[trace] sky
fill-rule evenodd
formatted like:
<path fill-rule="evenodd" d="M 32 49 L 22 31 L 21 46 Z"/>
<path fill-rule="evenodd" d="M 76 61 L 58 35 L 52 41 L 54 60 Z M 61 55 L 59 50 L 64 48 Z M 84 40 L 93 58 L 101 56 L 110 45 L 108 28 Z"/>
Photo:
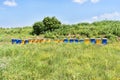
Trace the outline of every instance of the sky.
<path fill-rule="evenodd" d="M 42 21 L 44 18 L 45 17 L 49 16 L 50 17 L 54 16 L 63 23 L 68 24 L 73 24 L 83 22 L 90 22 L 104 20 L 120 20 L 120 0 L 0 0 L 0 27 L 15 27 L 32 26 L 35 22 L 40 21 Z"/>

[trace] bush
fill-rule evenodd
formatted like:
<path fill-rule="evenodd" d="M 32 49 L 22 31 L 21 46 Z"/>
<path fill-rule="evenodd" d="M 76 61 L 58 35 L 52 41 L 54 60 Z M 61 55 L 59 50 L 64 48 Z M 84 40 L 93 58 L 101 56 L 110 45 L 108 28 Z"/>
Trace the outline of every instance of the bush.
<path fill-rule="evenodd" d="M 35 24 L 34 22 L 33 29 L 33 34 L 34 32 L 37 36 L 38 35 L 42 33 L 44 33 L 45 29 L 43 22 L 36 22 Z"/>

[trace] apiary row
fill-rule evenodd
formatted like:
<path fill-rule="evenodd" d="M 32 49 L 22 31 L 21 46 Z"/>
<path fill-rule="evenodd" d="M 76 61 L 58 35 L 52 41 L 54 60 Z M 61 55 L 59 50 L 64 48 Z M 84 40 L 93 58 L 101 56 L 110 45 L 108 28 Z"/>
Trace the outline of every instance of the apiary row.
<path fill-rule="evenodd" d="M 24 40 L 18 39 L 13 39 L 11 40 L 12 44 L 23 44 L 36 43 L 46 43 L 44 42 L 48 43 L 52 42 L 61 43 L 79 43 L 92 44 L 104 44 L 104 45 L 108 44 L 108 42 L 107 38 L 87 38 L 83 39 L 65 39 L 61 40 L 57 39 L 56 40 L 48 39 L 28 39 Z"/>

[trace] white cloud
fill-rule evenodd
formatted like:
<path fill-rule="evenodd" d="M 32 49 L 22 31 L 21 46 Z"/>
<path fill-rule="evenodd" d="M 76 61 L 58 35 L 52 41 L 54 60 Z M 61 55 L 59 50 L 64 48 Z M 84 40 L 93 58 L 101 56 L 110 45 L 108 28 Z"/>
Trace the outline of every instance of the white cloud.
<path fill-rule="evenodd" d="M 3 3 L 4 5 L 12 7 L 17 6 L 17 2 L 16 4 L 15 0 L 5 0 Z"/>
<path fill-rule="evenodd" d="M 96 3 L 100 1 L 101 0 L 91 0 L 92 3 Z"/>
<path fill-rule="evenodd" d="M 93 20 L 99 20 L 108 19 L 109 21 L 109 19 L 113 20 L 117 20 L 120 19 L 120 13 L 118 12 L 115 12 L 111 13 L 105 13 L 101 15 L 92 17 Z"/>
<path fill-rule="evenodd" d="M 80 3 L 81 4 L 85 3 L 89 1 L 92 3 L 96 3 L 100 1 L 101 0 L 73 0 L 73 2 Z"/>
<path fill-rule="evenodd" d="M 88 0 L 74 0 L 72 1 L 78 3 L 82 4 L 86 2 Z"/>
<path fill-rule="evenodd" d="M 106 13 L 96 16 L 91 17 L 93 18 L 83 20 L 80 22 L 87 22 L 91 23 L 95 21 L 108 20 L 120 20 L 120 12 L 113 12 L 111 13 Z"/>

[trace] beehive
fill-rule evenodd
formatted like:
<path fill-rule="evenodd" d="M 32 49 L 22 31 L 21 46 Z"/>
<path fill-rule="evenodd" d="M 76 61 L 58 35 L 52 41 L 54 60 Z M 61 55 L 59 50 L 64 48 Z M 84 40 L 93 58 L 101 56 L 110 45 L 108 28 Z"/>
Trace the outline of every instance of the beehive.
<path fill-rule="evenodd" d="M 90 39 L 89 38 L 85 38 L 85 41 L 84 39 L 85 44 L 90 44 Z"/>
<path fill-rule="evenodd" d="M 96 38 L 96 44 L 100 45 L 101 43 L 101 38 Z"/>

